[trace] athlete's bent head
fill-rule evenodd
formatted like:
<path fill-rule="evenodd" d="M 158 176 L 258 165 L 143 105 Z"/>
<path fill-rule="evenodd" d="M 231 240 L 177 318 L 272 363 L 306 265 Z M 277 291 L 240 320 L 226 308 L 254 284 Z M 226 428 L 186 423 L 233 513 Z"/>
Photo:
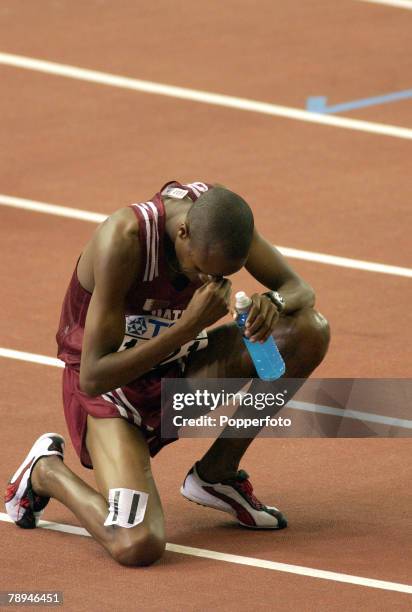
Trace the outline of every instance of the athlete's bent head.
<path fill-rule="evenodd" d="M 253 213 L 248 204 L 237 194 L 221 186 L 216 186 L 204 193 L 193 203 L 188 212 L 185 221 L 178 229 L 175 244 L 175 249 L 181 271 L 193 281 L 202 275 L 209 275 L 219 278 L 235 273 L 243 267 L 247 259 L 253 235 L 254 223 Z"/>

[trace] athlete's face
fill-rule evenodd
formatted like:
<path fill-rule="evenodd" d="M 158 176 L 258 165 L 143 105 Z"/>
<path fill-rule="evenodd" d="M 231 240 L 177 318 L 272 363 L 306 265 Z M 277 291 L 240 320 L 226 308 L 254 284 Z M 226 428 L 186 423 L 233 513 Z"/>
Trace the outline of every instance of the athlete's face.
<path fill-rule="evenodd" d="M 179 229 L 175 243 L 175 250 L 181 272 L 193 282 L 205 282 L 211 278 L 218 279 L 229 276 L 240 270 L 245 265 L 245 259 L 228 261 L 227 259 L 222 257 L 221 253 L 217 250 L 197 250 L 192 247 L 189 235 L 187 231 L 187 227 L 184 223 Z"/>

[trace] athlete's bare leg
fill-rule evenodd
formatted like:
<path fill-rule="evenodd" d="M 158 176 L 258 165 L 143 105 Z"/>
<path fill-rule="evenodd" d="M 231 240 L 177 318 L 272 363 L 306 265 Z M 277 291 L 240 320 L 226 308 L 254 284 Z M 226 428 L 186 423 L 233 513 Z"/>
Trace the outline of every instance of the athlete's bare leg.
<path fill-rule="evenodd" d="M 281 317 L 273 335 L 285 361 L 286 367 L 285 377 L 303 379 L 308 377 L 324 358 L 329 344 L 330 334 L 328 322 L 321 314 L 310 307 L 290 315 Z M 188 378 L 236 378 L 256 376 L 252 362 L 235 323 L 218 327 L 209 333 L 209 346 L 205 350 L 192 354 L 185 373 Z M 235 475 L 242 457 L 254 438 L 236 438 L 218 437 L 199 463 L 198 470 L 201 477 L 210 482 L 224 480 Z M 289 394 L 290 400 L 293 394 Z"/>
<path fill-rule="evenodd" d="M 138 429 L 121 418 L 98 419 L 88 416 L 88 425 L 86 443 L 93 464 L 98 493 L 78 477 L 57 457 L 44 457 L 37 462 L 32 474 L 32 483 L 34 491 L 40 495 L 49 496 L 58 500 L 71 510 L 87 530 L 111 555 L 115 560 L 124 565 L 149 565 L 161 557 L 165 546 L 163 515 L 160 499 L 153 479 L 150 466 L 150 457 L 146 441 Z M 148 504 L 143 522 L 131 528 L 103 526 L 108 514 L 108 494 L 110 488 L 125 488 L 148 493 Z"/>

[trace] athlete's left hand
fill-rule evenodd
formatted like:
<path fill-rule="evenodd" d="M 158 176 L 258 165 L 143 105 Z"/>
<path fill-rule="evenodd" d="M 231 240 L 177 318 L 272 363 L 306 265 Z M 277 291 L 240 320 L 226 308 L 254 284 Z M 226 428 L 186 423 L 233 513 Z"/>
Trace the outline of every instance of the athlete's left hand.
<path fill-rule="evenodd" d="M 245 326 L 245 336 L 253 342 L 265 342 L 273 332 L 279 319 L 279 311 L 273 302 L 266 296 L 258 294 L 251 295 L 252 303 Z"/>

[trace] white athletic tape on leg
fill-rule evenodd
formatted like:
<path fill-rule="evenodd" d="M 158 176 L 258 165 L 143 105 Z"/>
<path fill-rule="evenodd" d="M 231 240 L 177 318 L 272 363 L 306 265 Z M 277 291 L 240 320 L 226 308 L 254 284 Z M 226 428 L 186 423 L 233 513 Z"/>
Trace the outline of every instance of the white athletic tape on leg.
<path fill-rule="evenodd" d="M 147 505 L 148 497 L 148 493 L 123 488 L 109 489 L 109 513 L 104 523 L 104 526 L 114 525 L 127 528 L 131 528 L 143 521 Z"/>

